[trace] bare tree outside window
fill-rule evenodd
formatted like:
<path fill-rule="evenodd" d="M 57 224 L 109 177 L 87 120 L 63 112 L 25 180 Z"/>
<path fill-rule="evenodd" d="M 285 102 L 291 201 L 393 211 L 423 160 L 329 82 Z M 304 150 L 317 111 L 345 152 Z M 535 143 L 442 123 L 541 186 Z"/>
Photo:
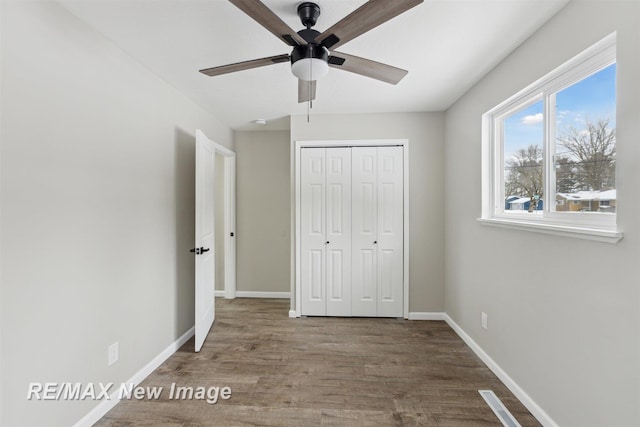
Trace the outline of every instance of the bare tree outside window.
<path fill-rule="evenodd" d="M 508 170 L 505 177 L 505 194 L 512 195 L 518 195 L 522 197 L 527 197 L 530 199 L 528 212 L 533 212 L 536 208 L 538 202 L 543 196 L 543 153 L 542 148 L 537 145 L 531 145 L 527 147 L 518 149 L 511 157 L 504 162 Z"/>
<path fill-rule="evenodd" d="M 615 127 L 610 127 L 610 119 L 600 119 L 596 122 L 587 121 L 583 130 L 573 127 L 557 138 L 557 147 L 567 150 L 557 155 L 556 164 L 556 178 L 557 192 L 564 192 L 568 193 L 582 190 L 601 191 L 615 188 L 616 139 Z"/>
<path fill-rule="evenodd" d="M 601 191 L 615 189 L 616 138 L 615 133 L 615 128 L 609 126 L 610 119 L 601 119 L 595 122 L 587 121 L 582 129 L 571 127 L 557 139 L 558 152 L 556 156 L 556 193 L 574 193 L 580 191 Z M 530 202 L 528 212 L 533 212 L 544 195 L 543 150 L 539 145 L 533 144 L 515 151 L 505 162 L 505 194 L 529 198 Z"/>

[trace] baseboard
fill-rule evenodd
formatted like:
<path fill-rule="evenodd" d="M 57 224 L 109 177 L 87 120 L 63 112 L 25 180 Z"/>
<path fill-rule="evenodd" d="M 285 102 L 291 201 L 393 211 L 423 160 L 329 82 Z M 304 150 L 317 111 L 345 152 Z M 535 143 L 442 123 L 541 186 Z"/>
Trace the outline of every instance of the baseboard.
<path fill-rule="evenodd" d="M 264 298 L 285 299 L 290 299 L 290 292 L 265 292 L 243 291 L 236 291 L 236 297 L 243 298 Z"/>
<path fill-rule="evenodd" d="M 472 350 L 491 370 L 505 385 L 520 401 L 542 425 L 546 427 L 558 427 L 558 424 L 529 396 L 501 367 L 446 313 L 443 313 L 443 319 Z"/>
<path fill-rule="evenodd" d="M 297 317 L 297 312 L 294 310 L 290 310 L 289 313 L 289 318 L 297 318 L 298 316 Z"/>
<path fill-rule="evenodd" d="M 430 320 L 444 321 L 446 314 L 443 312 L 409 312 L 407 319 L 410 320 L 427 320 L 432 321 Z"/>
<path fill-rule="evenodd" d="M 192 327 L 175 341 L 167 347 L 136 373 L 131 378 L 123 383 L 127 384 L 133 383 L 137 386 L 139 384 L 173 354 L 193 336 L 195 332 L 195 327 Z M 108 400 L 104 400 L 77 422 L 74 425 L 74 427 L 90 427 L 103 417 L 103 416 L 119 403 L 120 399 L 120 387 L 117 387 L 117 390 L 113 392 Z"/>

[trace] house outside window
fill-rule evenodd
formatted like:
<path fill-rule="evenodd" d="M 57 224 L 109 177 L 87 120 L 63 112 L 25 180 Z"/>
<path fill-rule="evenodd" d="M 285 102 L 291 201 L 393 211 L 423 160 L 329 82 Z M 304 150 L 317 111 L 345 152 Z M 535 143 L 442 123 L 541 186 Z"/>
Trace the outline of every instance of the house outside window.
<path fill-rule="evenodd" d="M 621 237 L 616 225 L 617 196 L 616 191 L 616 38 L 615 32 L 483 115 L 483 208 L 481 222 L 491 225 L 504 225 L 589 238 L 588 234 L 617 242 Z"/>

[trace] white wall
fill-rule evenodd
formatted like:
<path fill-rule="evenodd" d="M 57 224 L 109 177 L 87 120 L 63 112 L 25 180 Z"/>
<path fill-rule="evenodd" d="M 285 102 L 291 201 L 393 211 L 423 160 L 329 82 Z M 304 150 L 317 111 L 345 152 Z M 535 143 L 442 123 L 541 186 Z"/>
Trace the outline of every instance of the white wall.
<path fill-rule="evenodd" d="M 97 404 L 93 401 L 41 402 L 26 400 L 28 382 L 124 382 L 193 325 L 193 256 L 189 253 L 194 237 L 194 129 L 201 128 L 212 139 L 231 148 L 233 135 L 229 129 L 53 2 L 3 2 L 2 25 L 1 151 L 2 253 L 2 334 L 2 392 L 5 400 L 0 423 L 7 426 L 70 426 Z M 107 346 L 119 341 L 120 362 L 107 367 Z"/>
<path fill-rule="evenodd" d="M 457 102 L 446 114 L 446 165 L 445 169 L 446 235 L 446 311 L 559 425 L 567 427 L 610 426 L 640 426 L 640 304 L 638 279 L 640 255 L 640 201 L 638 197 L 640 148 L 638 136 L 640 132 L 640 2 L 573 1 Z M 481 211 L 481 114 L 615 30 L 618 34 L 618 107 L 617 124 L 618 222 L 625 235 L 624 239 L 617 245 L 526 232 L 485 227 L 475 221 Z M 484 332 L 480 326 L 481 310 L 489 314 L 489 330 Z"/>
<path fill-rule="evenodd" d="M 289 184 L 289 131 L 247 131 L 235 133 L 236 155 L 236 185 L 237 189 L 236 200 L 237 213 L 236 220 L 237 291 L 270 292 L 289 292 L 289 268 L 290 251 L 289 242 L 290 213 Z"/>
<path fill-rule="evenodd" d="M 291 147 L 295 141 L 312 140 L 377 139 L 409 139 L 409 175 L 410 269 L 410 297 L 409 308 L 410 312 L 442 312 L 444 308 L 444 196 L 443 192 L 444 160 L 444 113 L 395 113 L 393 114 L 312 115 L 308 124 L 306 116 L 292 116 L 291 121 Z"/>

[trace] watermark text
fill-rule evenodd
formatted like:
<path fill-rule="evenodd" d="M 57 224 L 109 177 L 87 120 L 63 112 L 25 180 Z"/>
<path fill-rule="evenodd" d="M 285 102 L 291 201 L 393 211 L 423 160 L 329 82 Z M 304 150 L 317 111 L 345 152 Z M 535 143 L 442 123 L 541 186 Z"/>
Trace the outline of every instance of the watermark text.
<path fill-rule="evenodd" d="M 209 404 L 216 404 L 220 399 L 229 400 L 232 395 L 231 387 L 201 386 L 182 386 L 172 382 L 166 390 L 164 386 L 137 386 L 133 383 L 122 383 L 119 387 L 115 387 L 113 383 L 73 383 L 65 382 L 61 383 L 51 382 L 41 383 L 33 382 L 28 385 L 27 400 L 116 400 L 158 400 L 165 397 L 170 400 L 200 400 L 205 401 Z"/>

